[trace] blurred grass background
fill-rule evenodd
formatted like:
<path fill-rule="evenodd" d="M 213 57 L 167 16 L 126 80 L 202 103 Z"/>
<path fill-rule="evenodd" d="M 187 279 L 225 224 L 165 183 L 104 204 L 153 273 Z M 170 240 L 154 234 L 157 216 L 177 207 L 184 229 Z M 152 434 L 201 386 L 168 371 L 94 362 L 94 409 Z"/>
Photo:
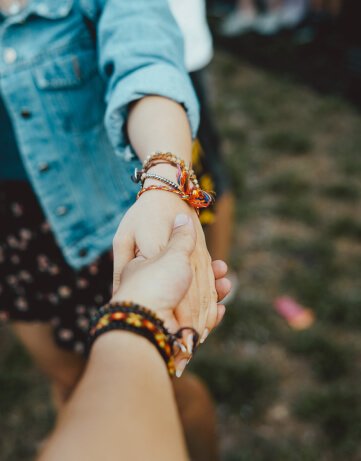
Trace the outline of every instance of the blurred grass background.
<path fill-rule="evenodd" d="M 361 339 L 359 334 L 361 323 L 361 201 L 361 116 L 351 105 L 337 97 L 318 93 L 289 76 L 262 70 L 223 51 L 218 51 L 211 69 L 215 114 L 223 137 L 226 160 L 232 173 L 237 201 L 236 229 L 232 254 L 232 265 L 238 273 L 240 285 L 236 301 L 230 306 L 224 323 L 200 351 L 192 367 L 208 384 L 217 403 L 223 456 L 225 461 L 361 461 Z M 53 422 L 53 413 L 49 403 L 49 390 L 25 353 L 3 326 L 0 333 L 0 460 L 5 461 L 30 461 L 35 449 Z M 273 311 L 272 304 L 276 296 L 288 294 L 315 311 L 317 321 L 311 329 L 301 332 L 292 331 Z"/>

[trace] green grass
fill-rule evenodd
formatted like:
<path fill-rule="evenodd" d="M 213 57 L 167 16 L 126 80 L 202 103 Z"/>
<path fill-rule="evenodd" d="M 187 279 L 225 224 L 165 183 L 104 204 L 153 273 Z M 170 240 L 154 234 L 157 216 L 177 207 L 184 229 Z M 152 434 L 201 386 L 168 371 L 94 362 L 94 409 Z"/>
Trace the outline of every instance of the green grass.
<path fill-rule="evenodd" d="M 54 412 L 50 402 L 49 390 L 42 376 L 35 370 L 29 357 L 21 346 L 6 334 L 9 345 L 7 354 L 2 356 L 0 364 L 0 431 L 2 435 L 0 439 L 0 452 L 2 461 L 14 461 L 33 460 L 36 449 L 36 444 L 46 437 L 54 422 Z"/>
<path fill-rule="evenodd" d="M 359 189 L 356 185 L 344 182 L 342 183 L 334 183 L 326 186 L 323 191 L 324 195 L 334 200 L 339 201 L 349 201 L 354 202 L 360 198 L 360 193 Z"/>
<path fill-rule="evenodd" d="M 331 237 L 348 237 L 356 240 L 361 241 L 361 222 L 356 221 L 357 218 L 360 219 L 359 216 L 355 216 L 355 220 L 349 217 L 340 217 L 331 224 L 328 229 L 328 232 Z"/>
<path fill-rule="evenodd" d="M 269 181 L 267 186 L 270 192 L 278 194 L 282 194 L 296 198 L 310 192 L 310 183 L 301 176 L 296 172 L 292 170 L 287 170 L 277 175 L 273 175 Z"/>
<path fill-rule="evenodd" d="M 288 347 L 291 352 L 298 354 L 308 359 L 316 376 L 321 380 L 328 383 L 333 380 L 337 380 L 347 376 L 352 373 L 354 361 L 356 360 L 356 354 L 354 349 L 338 343 L 331 335 L 328 335 L 316 329 L 309 330 L 290 335 L 289 340 Z"/>
<path fill-rule="evenodd" d="M 359 447 L 359 442 L 361 438 L 361 401 L 360 389 L 353 386 L 346 382 L 341 384 L 331 385 L 326 388 L 321 388 L 317 390 L 301 393 L 299 398 L 295 405 L 295 413 L 301 418 L 305 420 L 311 420 L 317 423 L 322 429 L 325 436 L 335 451 L 335 455 L 341 455 L 345 456 L 354 453 Z"/>
<path fill-rule="evenodd" d="M 250 443 L 245 446 L 240 447 L 239 451 L 229 455 L 226 459 L 226 461 L 278 461 L 282 460 L 293 461 L 319 461 L 321 454 L 319 447 L 311 447 L 306 443 L 302 444 L 297 441 L 297 439 L 284 439 L 276 443 L 263 437 L 250 437 Z"/>
<path fill-rule="evenodd" d="M 266 135 L 264 139 L 264 147 L 269 150 L 276 153 L 286 153 L 290 155 L 301 155 L 309 153 L 313 148 L 312 142 L 306 134 L 295 131 L 296 132 L 288 131 L 279 131 Z"/>
<path fill-rule="evenodd" d="M 319 217 L 318 213 L 314 209 L 312 203 L 308 200 L 302 197 L 300 198 L 293 198 L 291 191 L 289 196 L 283 197 L 275 207 L 275 214 L 283 218 L 296 221 L 303 222 L 311 226 L 316 226 L 319 222 Z"/>
<path fill-rule="evenodd" d="M 347 136 L 341 136 L 340 138 L 336 138 L 330 147 L 330 154 L 334 159 L 343 174 L 349 177 L 355 178 L 357 180 L 361 171 L 361 157 L 355 153 L 360 152 L 361 146 L 361 138 L 359 128 L 355 126 L 351 126 Z"/>
<path fill-rule="evenodd" d="M 276 396 L 277 382 L 277 376 L 273 370 L 265 364 L 255 361 L 236 359 L 235 356 L 226 358 L 223 354 L 216 356 L 198 357 L 195 361 L 195 369 L 198 375 L 202 377 L 207 383 L 215 399 L 220 403 L 227 406 L 230 412 L 236 414 L 246 421 L 259 417 Z"/>

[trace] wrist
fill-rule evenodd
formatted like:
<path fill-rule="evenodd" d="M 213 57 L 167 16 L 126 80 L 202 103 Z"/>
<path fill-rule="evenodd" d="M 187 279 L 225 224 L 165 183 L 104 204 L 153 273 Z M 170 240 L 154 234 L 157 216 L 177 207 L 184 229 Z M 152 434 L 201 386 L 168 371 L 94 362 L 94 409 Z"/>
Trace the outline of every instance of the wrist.
<path fill-rule="evenodd" d="M 148 340 L 142 336 L 134 333 L 122 330 L 113 330 L 99 336 L 93 345 L 91 354 L 93 362 L 99 362 L 99 366 L 109 368 L 107 361 L 110 357 L 111 367 L 116 369 L 119 365 L 126 366 L 128 363 L 133 369 L 135 364 L 141 364 L 142 369 L 152 368 L 155 366 L 165 370 L 164 363 L 159 353 L 153 344 Z M 134 367 L 137 369 L 138 365 Z"/>
<path fill-rule="evenodd" d="M 169 217 L 169 222 L 172 226 L 176 215 L 180 213 L 187 214 L 192 217 L 197 217 L 197 213 L 196 210 L 178 196 L 169 192 L 160 190 L 152 190 L 144 194 L 138 199 L 137 203 L 142 204 L 148 208 L 152 209 L 154 212 L 154 216 L 165 216 L 165 215 Z"/>
<path fill-rule="evenodd" d="M 174 373 L 173 346 L 175 339 L 166 328 L 163 321 L 153 312 L 147 308 L 132 302 L 124 301 L 126 302 L 112 302 L 100 307 L 98 313 L 92 321 L 89 331 L 89 349 L 91 349 L 97 341 L 108 334 L 107 342 L 104 343 L 109 347 L 109 343 L 113 346 L 115 341 L 119 343 L 122 339 L 121 350 L 132 348 L 132 343 L 137 345 L 137 350 L 140 348 L 144 349 L 145 344 L 134 340 L 139 336 L 153 344 L 165 363 L 171 377 Z M 120 336 L 110 335 L 111 331 L 119 332 L 124 331 L 132 333 L 133 335 L 128 335 Z"/>

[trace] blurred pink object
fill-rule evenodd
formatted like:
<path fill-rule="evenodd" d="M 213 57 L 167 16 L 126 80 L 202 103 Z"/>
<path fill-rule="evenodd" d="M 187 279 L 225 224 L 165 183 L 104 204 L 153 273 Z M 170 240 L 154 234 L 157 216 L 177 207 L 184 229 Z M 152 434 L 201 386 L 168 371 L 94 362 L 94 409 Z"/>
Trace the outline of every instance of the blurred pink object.
<path fill-rule="evenodd" d="M 315 321 L 315 317 L 314 313 L 311 309 L 303 307 L 290 297 L 284 296 L 275 299 L 274 303 L 274 307 L 278 314 L 286 320 L 290 327 L 297 330 L 301 330 L 306 329 L 312 326 Z"/>

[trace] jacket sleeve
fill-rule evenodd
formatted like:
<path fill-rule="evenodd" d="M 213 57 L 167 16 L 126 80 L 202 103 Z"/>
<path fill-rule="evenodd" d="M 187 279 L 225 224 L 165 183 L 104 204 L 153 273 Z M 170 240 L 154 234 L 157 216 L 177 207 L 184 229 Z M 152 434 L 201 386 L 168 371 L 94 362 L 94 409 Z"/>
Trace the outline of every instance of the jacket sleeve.
<path fill-rule="evenodd" d="M 147 95 L 157 95 L 169 98 L 183 105 L 187 113 L 194 138 L 197 132 L 199 121 L 199 106 L 190 79 L 185 68 L 184 61 L 183 38 L 172 14 L 167 0 L 99 0 L 100 5 L 100 13 L 97 24 L 97 35 L 100 71 L 107 84 L 106 97 L 107 108 L 105 116 L 105 123 L 109 137 L 118 155 L 124 155 L 125 149 L 128 144 L 125 128 L 129 104 Z"/>

